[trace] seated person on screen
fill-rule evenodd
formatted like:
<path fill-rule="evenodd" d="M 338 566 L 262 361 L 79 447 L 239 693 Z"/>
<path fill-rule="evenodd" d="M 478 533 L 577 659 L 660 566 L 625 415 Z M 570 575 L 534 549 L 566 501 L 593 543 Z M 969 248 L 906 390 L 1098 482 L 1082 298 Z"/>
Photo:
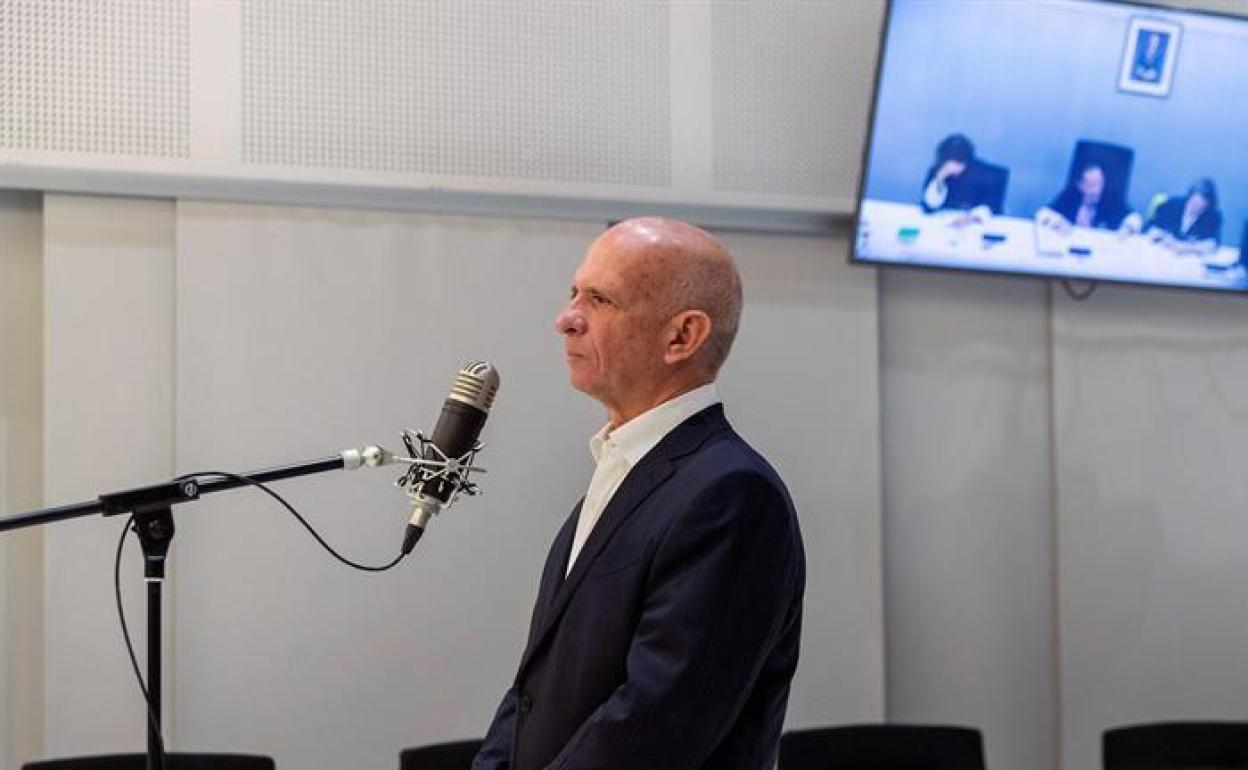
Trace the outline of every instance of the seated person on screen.
<path fill-rule="evenodd" d="M 1084 166 L 1049 205 L 1040 209 L 1036 215 L 1036 223 L 1067 233 L 1075 226 L 1089 228 L 1116 230 L 1122 235 L 1136 234 L 1141 230 L 1142 218 L 1139 214 L 1131 211 L 1120 195 L 1107 194 L 1105 172 L 1098 164 L 1091 163 Z"/>
<path fill-rule="evenodd" d="M 1211 179 L 1204 178 L 1195 182 L 1183 196 L 1173 196 L 1168 198 L 1159 206 L 1148 224 L 1147 234 L 1154 240 L 1181 254 L 1212 254 L 1219 249 L 1222 224 L 1222 215 L 1219 209 L 1216 187 Z"/>
<path fill-rule="evenodd" d="M 963 212 L 953 223 L 958 226 L 987 221 L 992 215 L 981 169 L 975 157 L 973 143 L 962 134 L 952 134 L 941 141 L 936 150 L 935 160 L 926 176 L 920 203 L 925 214 L 945 210 Z"/>

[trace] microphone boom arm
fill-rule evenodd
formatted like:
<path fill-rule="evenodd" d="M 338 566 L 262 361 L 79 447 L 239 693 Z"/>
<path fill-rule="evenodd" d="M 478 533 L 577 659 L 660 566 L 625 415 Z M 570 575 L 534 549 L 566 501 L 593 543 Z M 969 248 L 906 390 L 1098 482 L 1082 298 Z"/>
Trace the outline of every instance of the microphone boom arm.
<path fill-rule="evenodd" d="M 230 478 L 202 478 L 200 473 L 166 482 L 101 494 L 94 500 L 42 509 L 0 517 L 0 532 L 36 526 L 96 514 L 110 516 L 153 509 L 197 500 L 201 495 L 245 486 L 246 482 Z M 467 479 L 471 473 L 485 473 L 486 469 L 472 465 L 476 453 L 484 446 L 477 444 L 464 458 L 429 460 L 399 455 L 376 445 L 343 450 L 336 455 L 287 465 L 266 468 L 238 475 L 264 483 L 336 470 L 351 470 L 395 464 L 409 465 L 409 471 L 399 480 L 410 479 L 415 468 L 437 470 L 432 476 L 461 474 L 457 488 L 467 494 L 479 494 L 479 489 Z M 418 431 L 418 441 L 427 442 Z M 403 431 L 405 441 L 409 434 Z"/>

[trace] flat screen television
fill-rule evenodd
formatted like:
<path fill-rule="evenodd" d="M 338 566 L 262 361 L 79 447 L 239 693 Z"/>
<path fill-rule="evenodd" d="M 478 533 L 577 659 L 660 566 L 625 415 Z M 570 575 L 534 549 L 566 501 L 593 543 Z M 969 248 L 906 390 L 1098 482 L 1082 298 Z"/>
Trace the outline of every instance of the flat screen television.
<path fill-rule="evenodd" d="M 1248 18 L 1099 0 L 890 0 L 883 33 L 870 129 L 859 196 L 853 259 L 861 263 L 936 267 L 1247 292 L 1248 212 Z"/>

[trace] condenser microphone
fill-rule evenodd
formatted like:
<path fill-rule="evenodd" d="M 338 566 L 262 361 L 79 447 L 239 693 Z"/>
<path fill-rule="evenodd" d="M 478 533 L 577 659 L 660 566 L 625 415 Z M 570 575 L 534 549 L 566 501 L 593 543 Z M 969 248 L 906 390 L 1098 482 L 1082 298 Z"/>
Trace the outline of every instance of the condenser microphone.
<path fill-rule="evenodd" d="M 488 362 L 470 362 L 460 370 L 444 404 L 431 438 L 422 444 L 420 459 L 426 461 L 410 494 L 414 510 L 406 529 L 402 553 L 408 555 L 420 538 L 430 518 L 435 515 L 455 497 L 466 482 L 467 466 L 499 388 L 500 380 L 497 370 Z"/>

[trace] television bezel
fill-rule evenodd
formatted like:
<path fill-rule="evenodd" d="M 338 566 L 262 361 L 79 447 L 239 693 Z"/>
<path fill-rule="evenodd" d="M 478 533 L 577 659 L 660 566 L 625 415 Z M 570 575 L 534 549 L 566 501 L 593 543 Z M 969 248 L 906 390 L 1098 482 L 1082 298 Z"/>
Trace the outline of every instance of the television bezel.
<path fill-rule="evenodd" d="M 882 72 L 887 51 L 886 44 L 895 5 L 899 2 L 910 2 L 914 0 L 887 0 L 880 28 L 870 105 L 867 115 L 867 125 L 850 235 L 849 262 L 854 265 L 893 269 L 1016 277 L 1052 282 L 1073 282 L 1081 284 L 1105 284 L 1175 290 L 1189 290 L 1222 295 L 1248 294 L 1248 282 L 1241 288 L 1145 280 L 1017 270 L 994 267 L 982 268 L 926 262 L 898 262 L 860 257 L 858 251 L 858 236 L 861 226 L 862 210 L 868 178 L 868 167 L 875 137 L 875 127 Z M 1182 8 L 1139 0 L 1064 0 L 1077 5 L 1107 5 L 1192 16 L 1201 16 L 1234 21 L 1243 24 L 1248 33 L 1248 15 L 1206 9 Z M 1245 252 L 1247 242 L 1238 244 L 1242 269 L 1248 272 L 1248 256 Z M 1248 216 L 1241 227 L 1248 234 Z M 1021 0 L 1028 3 L 1041 2 L 1045 0 Z"/>

